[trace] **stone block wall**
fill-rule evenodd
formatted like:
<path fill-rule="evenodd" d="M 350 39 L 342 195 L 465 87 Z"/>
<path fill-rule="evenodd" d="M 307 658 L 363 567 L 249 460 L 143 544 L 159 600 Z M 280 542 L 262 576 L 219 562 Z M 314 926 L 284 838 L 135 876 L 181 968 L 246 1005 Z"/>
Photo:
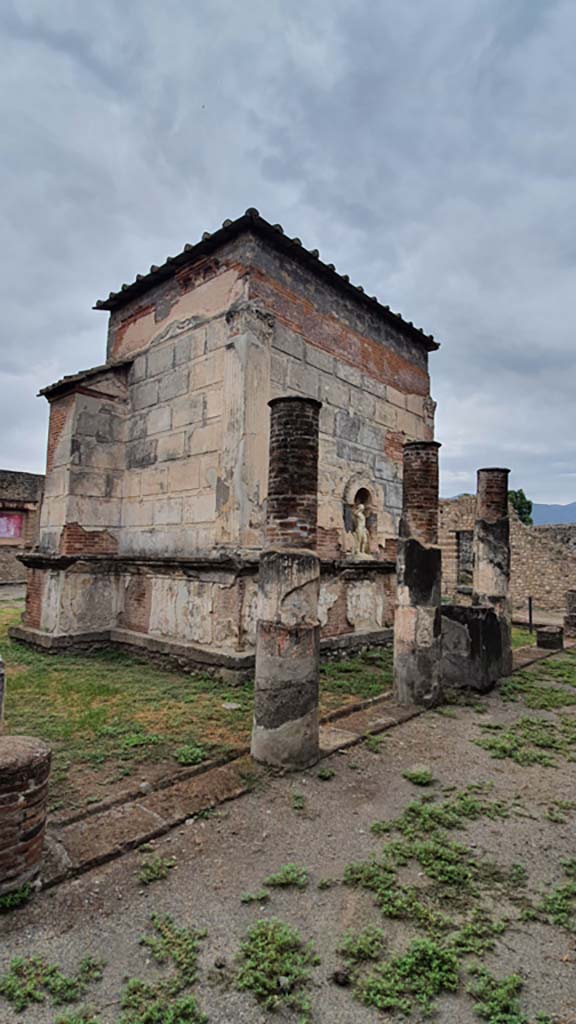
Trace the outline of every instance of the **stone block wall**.
<path fill-rule="evenodd" d="M 253 655 L 256 637 L 258 562 L 238 564 L 188 564 L 121 561 L 118 557 L 108 560 L 61 559 L 61 568 L 30 569 L 24 627 L 38 632 L 45 638 L 37 641 L 49 647 L 67 646 L 68 640 L 111 640 L 143 647 L 157 640 L 166 652 L 177 649 L 180 658 L 187 647 L 191 661 L 216 661 L 218 655 L 232 658 L 239 653 Z M 322 563 L 319 612 L 322 639 L 336 638 L 382 631 L 393 624 L 396 579 L 391 564 Z"/>
<path fill-rule="evenodd" d="M 225 416 L 224 383 L 226 371 L 226 345 L 229 339 L 228 326 L 223 314 L 199 326 L 191 327 L 190 323 L 172 323 L 155 338 L 149 350 L 136 358 L 129 373 L 129 390 L 132 413 L 127 426 L 126 459 L 123 492 L 121 553 L 181 555 L 210 550 L 217 542 L 216 523 L 223 493 L 218 484 L 224 438 Z"/>
<path fill-rule="evenodd" d="M 20 527 L 20 535 L 16 537 L 3 536 L 0 530 L 0 583 L 17 583 L 25 581 L 26 571 L 19 559 L 19 555 L 34 546 L 38 540 L 40 508 L 44 485 L 44 475 L 13 471 L 0 471 L 0 515 L 10 520 L 16 519 Z"/>
<path fill-rule="evenodd" d="M 106 365 L 64 379 L 44 391 L 51 405 L 46 488 L 38 556 L 29 558 L 30 584 L 24 627 L 58 643 L 90 633 L 123 641 L 146 636 L 153 643 L 191 645 L 205 651 L 252 650 L 254 627 L 255 575 L 265 536 L 271 398 L 283 396 L 313 397 L 322 404 L 320 419 L 317 552 L 323 563 L 319 613 L 324 637 L 382 630 L 393 622 L 392 573 L 401 502 L 402 454 L 405 441 L 432 439 L 435 406 L 429 395 L 428 352 L 436 343 L 328 271 L 316 271 L 314 254 L 308 254 L 307 266 L 289 253 L 276 251 L 270 225 L 267 236 L 247 228 L 187 265 L 179 258 L 99 306 L 110 310 Z M 351 565 L 354 502 L 364 504 L 373 568 Z"/>
<path fill-rule="evenodd" d="M 117 551 L 121 525 L 122 484 L 125 464 L 125 429 L 129 409 L 125 367 L 108 369 L 92 376 L 89 383 L 72 393 L 57 398 L 51 403 L 45 493 L 41 514 L 39 547 L 41 551 L 62 554 L 90 553 L 95 554 L 110 554 Z"/>
<path fill-rule="evenodd" d="M 512 606 L 515 610 L 526 610 L 528 597 L 532 596 L 535 606 L 544 610 L 564 612 L 564 593 L 576 586 L 576 549 L 571 546 L 576 540 L 576 526 L 525 526 L 518 518 L 514 510 L 510 507 L 511 572 L 510 591 Z M 457 532 L 473 530 L 475 515 L 475 496 L 466 495 L 456 499 L 445 500 L 440 503 L 440 543 L 443 553 L 443 592 L 446 598 L 454 598 L 458 593 L 457 564 Z"/>
<path fill-rule="evenodd" d="M 226 245 L 219 256 L 163 282 L 110 316 L 108 358 L 134 357 L 128 377 L 129 400 L 119 552 L 123 553 L 183 555 L 207 551 L 217 546 L 257 552 L 263 542 L 269 435 L 268 399 L 291 394 L 317 398 L 322 401 L 319 500 L 319 552 L 322 557 L 337 558 L 353 550 L 349 521 L 345 530 L 345 510 L 361 487 L 370 493 L 372 552 L 380 558 L 396 534 L 401 501 L 402 446 L 405 440 L 432 438 L 435 403 L 430 399 L 426 352 L 412 340 L 381 324 L 375 314 L 360 313 L 353 302 L 248 236 Z"/>

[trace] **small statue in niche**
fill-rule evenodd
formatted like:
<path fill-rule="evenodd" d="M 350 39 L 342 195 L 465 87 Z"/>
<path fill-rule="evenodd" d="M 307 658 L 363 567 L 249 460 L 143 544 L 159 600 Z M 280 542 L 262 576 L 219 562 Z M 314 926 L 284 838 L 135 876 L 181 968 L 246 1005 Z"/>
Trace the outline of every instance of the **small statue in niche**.
<path fill-rule="evenodd" d="M 365 505 L 362 502 L 354 505 L 352 513 L 354 527 L 353 531 L 354 543 L 354 556 L 369 556 L 369 535 L 366 523 Z"/>

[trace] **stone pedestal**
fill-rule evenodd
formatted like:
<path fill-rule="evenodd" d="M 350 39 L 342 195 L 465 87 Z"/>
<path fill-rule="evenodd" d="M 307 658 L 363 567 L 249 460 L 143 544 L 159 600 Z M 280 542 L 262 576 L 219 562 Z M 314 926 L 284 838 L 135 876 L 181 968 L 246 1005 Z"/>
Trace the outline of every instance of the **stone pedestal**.
<path fill-rule="evenodd" d="M 438 452 L 440 445 L 436 442 L 414 442 L 404 446 L 403 503 L 397 559 L 397 602 L 394 627 L 394 686 L 395 698 L 399 703 L 432 706 L 441 699 L 440 665 L 441 643 L 441 551 L 437 545 L 438 533 Z"/>
<path fill-rule="evenodd" d="M 568 590 L 565 595 L 564 633 L 566 637 L 576 638 L 576 590 Z"/>
<path fill-rule="evenodd" d="M 562 626 L 548 626 L 546 627 L 538 627 L 536 631 L 536 643 L 538 648 L 553 650 L 562 650 L 564 645 L 563 643 L 564 635 Z"/>
<path fill-rule="evenodd" d="M 260 569 L 255 684 L 254 723 L 252 741 L 252 755 L 258 760 L 268 764 L 296 769 L 307 767 L 318 760 L 319 752 L 318 692 L 319 688 L 319 649 L 320 629 L 318 620 L 319 560 L 310 552 L 294 550 L 269 550 L 261 556 Z"/>
<path fill-rule="evenodd" d="M 503 635 L 500 617 L 494 609 L 486 606 L 443 605 L 441 610 L 442 618 L 442 683 L 453 690 L 470 690 L 481 693 L 489 692 L 503 674 Z"/>
<path fill-rule="evenodd" d="M 319 729 L 318 708 L 320 627 L 318 617 L 320 574 L 319 559 L 312 549 L 316 544 L 319 419 L 320 403 L 309 399 L 290 397 L 272 400 L 267 513 L 267 548 L 261 556 L 259 573 L 254 712 L 251 752 L 256 760 L 271 765 L 296 770 L 315 764 L 319 756 Z"/>
<path fill-rule="evenodd" d="M 44 743 L 34 738 L 18 736 L 1 736 L 0 741 L 0 896 L 13 891 L 32 881 L 38 874 L 41 864 L 47 809 L 48 786 L 51 758 L 51 751 Z"/>
<path fill-rule="evenodd" d="M 473 604 L 492 607 L 499 617 L 502 636 L 502 675 L 508 675 L 512 670 L 511 621 L 509 598 L 510 570 L 510 527 L 508 513 L 508 484 L 509 470 L 505 468 L 482 468 L 477 474 L 476 518 L 474 532 Z"/>

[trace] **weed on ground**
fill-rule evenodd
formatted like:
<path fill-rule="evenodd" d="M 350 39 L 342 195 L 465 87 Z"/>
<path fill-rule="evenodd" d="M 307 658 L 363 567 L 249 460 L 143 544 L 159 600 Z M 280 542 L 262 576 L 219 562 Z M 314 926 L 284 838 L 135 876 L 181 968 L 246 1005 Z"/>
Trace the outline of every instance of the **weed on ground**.
<path fill-rule="evenodd" d="M 58 966 L 52 964 L 43 957 L 35 956 L 13 959 L 7 973 L 0 977 L 0 995 L 10 1002 L 17 1012 L 21 1012 L 31 1005 L 45 1002 L 48 997 L 53 1006 L 76 1002 L 84 995 L 91 984 L 101 980 L 104 963 L 89 956 L 81 961 L 75 974 L 69 976 L 64 974 Z"/>
<path fill-rule="evenodd" d="M 424 787 L 430 786 L 435 780 L 430 770 L 425 768 L 421 769 L 416 769 L 409 771 L 403 773 L 403 778 L 417 786 Z"/>
<path fill-rule="evenodd" d="M 240 898 L 241 902 L 246 904 L 255 902 L 262 903 L 268 902 L 270 899 L 270 895 L 265 888 L 254 892 L 247 892 L 242 894 Z"/>
<path fill-rule="evenodd" d="M 28 884 L 24 885 L 1 896 L 0 897 L 0 914 L 7 913 L 24 905 L 29 901 L 32 895 L 32 887 Z"/>
<path fill-rule="evenodd" d="M 239 990 L 250 992 L 267 1009 L 273 1011 L 282 1007 L 298 1011 L 301 1022 L 310 1020 L 311 1004 L 306 990 L 311 976 L 311 968 L 320 962 L 312 946 L 303 942 L 297 930 L 276 919 L 257 921 L 249 930 L 241 946 L 236 977 L 236 985 Z"/>
<path fill-rule="evenodd" d="M 293 863 L 288 863 L 264 880 L 264 885 L 270 887 L 277 887 L 284 888 L 293 887 L 301 889 L 305 888 L 308 884 L 309 878 L 307 870 Z"/>
<path fill-rule="evenodd" d="M 306 799 L 303 793 L 296 791 L 292 791 L 290 798 L 291 806 L 294 811 L 298 813 L 304 812 L 306 808 Z"/>
<path fill-rule="evenodd" d="M 138 877 L 140 883 L 144 885 L 149 885 L 156 881 L 162 880 L 167 878 L 171 869 L 175 867 L 176 862 L 173 858 L 169 858 L 158 856 L 148 856 L 144 857 L 139 868 Z"/>
<path fill-rule="evenodd" d="M 118 1024 L 205 1024 L 208 1018 L 201 1012 L 194 996 L 185 992 L 197 982 L 197 964 L 200 944 L 206 936 L 206 932 L 191 928 L 179 928 L 169 915 L 152 915 L 151 922 L 153 933 L 142 937 L 140 944 L 148 949 L 154 960 L 161 965 L 169 965 L 173 968 L 170 974 L 153 983 L 134 978 L 128 980 L 123 987 L 119 1001 L 121 1012 Z"/>
<path fill-rule="evenodd" d="M 483 731 L 494 734 L 475 741 L 477 745 L 488 751 L 494 759 L 510 759 L 521 766 L 538 765 L 545 767 L 554 767 L 562 757 L 568 760 L 574 760 L 576 744 L 576 719 L 565 716 L 558 716 L 556 721 L 543 718 L 523 718 L 506 728 L 499 729 L 491 725 Z"/>

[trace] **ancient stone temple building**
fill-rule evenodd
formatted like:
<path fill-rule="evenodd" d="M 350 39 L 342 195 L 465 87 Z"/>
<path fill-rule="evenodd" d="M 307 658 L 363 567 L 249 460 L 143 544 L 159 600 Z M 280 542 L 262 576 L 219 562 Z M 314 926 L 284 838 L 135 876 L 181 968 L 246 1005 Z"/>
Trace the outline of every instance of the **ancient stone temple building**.
<path fill-rule="evenodd" d="M 433 439 L 434 404 L 430 397 L 428 354 L 438 343 L 321 261 L 317 255 L 251 210 L 202 240 L 95 305 L 109 313 L 107 357 L 103 365 L 65 378 L 42 391 L 50 404 L 46 486 L 38 548 L 24 559 L 30 575 L 26 613 L 17 637 L 47 647 L 112 642 L 173 656 L 183 663 L 243 671 L 253 664 L 258 562 L 264 540 L 271 399 L 293 394 L 320 401 L 317 553 L 322 563 L 319 614 L 323 643 L 377 639 L 393 620 L 396 539 L 401 500 L 402 451 L 405 441 Z"/>

